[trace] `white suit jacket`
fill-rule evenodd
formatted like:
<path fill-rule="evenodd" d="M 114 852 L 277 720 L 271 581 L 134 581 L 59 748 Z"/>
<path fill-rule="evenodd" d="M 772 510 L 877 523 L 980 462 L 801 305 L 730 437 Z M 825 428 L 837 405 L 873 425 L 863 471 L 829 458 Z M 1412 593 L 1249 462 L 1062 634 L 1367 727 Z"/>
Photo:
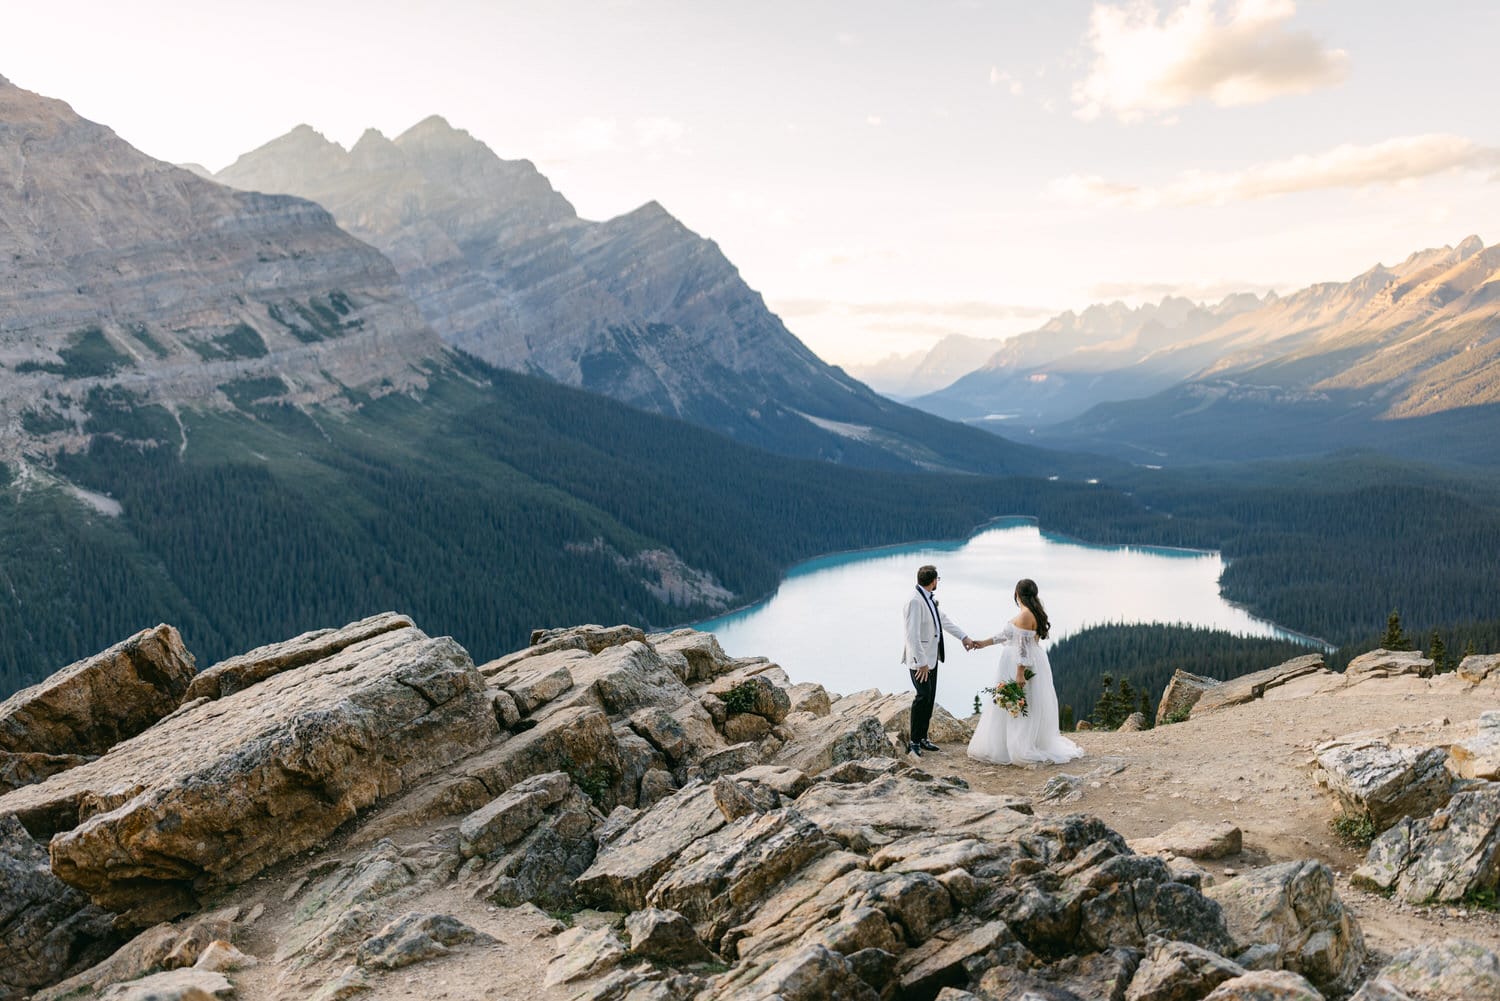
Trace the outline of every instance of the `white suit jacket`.
<path fill-rule="evenodd" d="M 915 587 L 905 606 L 904 623 L 905 641 L 902 656 L 902 664 L 911 670 L 923 665 L 933 668 L 938 667 L 938 623 L 934 621 L 931 607 L 920 591 L 926 590 Z M 968 635 L 938 607 L 938 618 L 944 631 L 962 640 Z"/>

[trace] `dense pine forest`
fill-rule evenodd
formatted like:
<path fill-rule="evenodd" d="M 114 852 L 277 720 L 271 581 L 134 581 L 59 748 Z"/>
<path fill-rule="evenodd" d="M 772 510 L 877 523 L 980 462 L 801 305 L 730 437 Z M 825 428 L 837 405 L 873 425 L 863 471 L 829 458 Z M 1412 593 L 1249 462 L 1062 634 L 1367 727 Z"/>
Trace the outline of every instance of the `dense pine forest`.
<path fill-rule="evenodd" d="M 689 566 L 708 573 L 741 604 L 772 591 L 786 566 L 821 553 L 931 537 L 962 538 L 993 516 L 1025 512 L 1103 521 L 1126 515 L 1133 504 L 1119 493 L 1083 483 L 870 471 L 773 455 L 676 421 L 635 411 L 597 396 L 467 362 L 465 371 L 439 373 L 420 400 L 393 393 L 345 413 L 262 404 L 278 386 L 225 386 L 239 412 L 183 414 L 186 441 L 170 413 L 118 395 L 94 400 L 90 448 L 0 488 L 1 695 L 159 621 L 176 624 L 202 666 L 257 645 L 393 608 L 409 614 L 429 633 L 454 635 L 480 660 L 523 646 L 531 629 L 590 621 L 666 627 L 710 615 L 723 605 L 664 600 L 631 557 L 668 548 Z M 122 516 L 100 515 L 75 499 L 56 478 L 118 501 Z"/>
<path fill-rule="evenodd" d="M 666 549 L 728 590 L 735 605 L 768 595 L 789 565 L 818 554 L 925 538 L 961 538 L 991 518 L 1019 513 L 1087 542 L 1219 548 L 1227 558 L 1222 593 L 1261 616 L 1340 648 L 1335 665 L 1377 642 L 1390 610 L 1399 608 L 1418 648 L 1436 631 L 1452 652 L 1500 650 L 1500 488 L 1493 481 L 1370 456 L 1346 455 L 1319 462 L 1132 471 L 1102 483 L 871 471 L 777 456 L 591 395 L 462 360 L 460 371 L 439 372 L 421 399 L 394 394 L 343 410 L 302 410 L 264 403 L 279 387 L 239 384 L 224 387 L 239 411 L 173 415 L 117 394 L 92 400 L 91 445 L 43 470 L 0 472 L 0 696 L 160 620 L 178 625 L 202 666 L 253 646 L 389 609 L 407 612 L 428 632 L 453 634 L 480 660 L 522 645 L 531 628 L 594 621 L 666 627 L 714 614 L 723 606 L 653 588 L 636 555 Z M 1213 675 L 1270 666 L 1270 650 L 1231 650 L 1218 638 L 1128 631 L 1058 644 L 1058 679 L 1082 719 L 1105 671 L 1157 696 L 1171 666 Z M 123 506 L 119 518 L 97 513 L 74 498 L 67 483 L 106 495 Z"/>

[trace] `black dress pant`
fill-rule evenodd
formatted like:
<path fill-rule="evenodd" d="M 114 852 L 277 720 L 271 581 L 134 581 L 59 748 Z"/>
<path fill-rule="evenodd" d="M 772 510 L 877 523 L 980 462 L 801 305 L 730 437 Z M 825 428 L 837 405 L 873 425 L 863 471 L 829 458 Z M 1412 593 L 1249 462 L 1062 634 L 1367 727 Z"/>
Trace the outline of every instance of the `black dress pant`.
<path fill-rule="evenodd" d="M 910 730 L 910 740 L 916 742 L 927 739 L 930 720 L 933 713 L 937 688 L 937 667 L 933 666 L 929 671 L 925 681 L 918 681 L 916 671 L 909 671 L 911 680 L 916 693 L 911 711 Z"/>

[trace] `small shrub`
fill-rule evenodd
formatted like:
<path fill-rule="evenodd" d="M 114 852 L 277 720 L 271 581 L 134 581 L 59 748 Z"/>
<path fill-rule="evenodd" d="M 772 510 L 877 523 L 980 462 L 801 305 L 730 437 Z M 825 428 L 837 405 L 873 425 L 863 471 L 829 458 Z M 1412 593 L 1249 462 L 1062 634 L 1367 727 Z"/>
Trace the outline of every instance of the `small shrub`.
<path fill-rule="evenodd" d="M 751 712 L 755 706 L 758 687 L 755 682 L 747 680 L 738 684 L 722 695 L 721 699 L 729 712 L 734 714 Z"/>
<path fill-rule="evenodd" d="M 569 774 L 576 786 L 592 801 L 598 806 L 602 803 L 612 784 L 609 771 L 601 766 L 595 765 L 587 768 L 575 767 L 568 769 Z"/>
<path fill-rule="evenodd" d="M 1182 707 L 1169 712 L 1163 719 L 1163 724 L 1173 724 L 1183 722 L 1189 719 L 1191 710 L 1189 707 Z"/>
<path fill-rule="evenodd" d="M 1367 815 L 1352 813 L 1343 813 L 1332 820 L 1329 825 L 1338 839 L 1348 846 L 1364 849 L 1369 847 L 1379 832 L 1374 823 Z"/>
<path fill-rule="evenodd" d="M 1470 890 L 1464 897 L 1461 902 L 1468 907 L 1493 911 L 1500 911 L 1500 899 L 1495 888 L 1476 888 Z"/>

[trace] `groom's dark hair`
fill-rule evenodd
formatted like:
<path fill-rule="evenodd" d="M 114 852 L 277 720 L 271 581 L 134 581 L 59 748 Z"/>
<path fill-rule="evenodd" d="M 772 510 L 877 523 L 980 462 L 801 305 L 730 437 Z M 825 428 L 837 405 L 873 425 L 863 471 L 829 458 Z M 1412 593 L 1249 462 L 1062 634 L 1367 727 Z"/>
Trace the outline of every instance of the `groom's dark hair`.
<path fill-rule="evenodd" d="M 936 567 L 932 565 L 924 565 L 918 569 L 916 579 L 919 586 L 926 586 L 932 583 L 938 576 Z"/>

